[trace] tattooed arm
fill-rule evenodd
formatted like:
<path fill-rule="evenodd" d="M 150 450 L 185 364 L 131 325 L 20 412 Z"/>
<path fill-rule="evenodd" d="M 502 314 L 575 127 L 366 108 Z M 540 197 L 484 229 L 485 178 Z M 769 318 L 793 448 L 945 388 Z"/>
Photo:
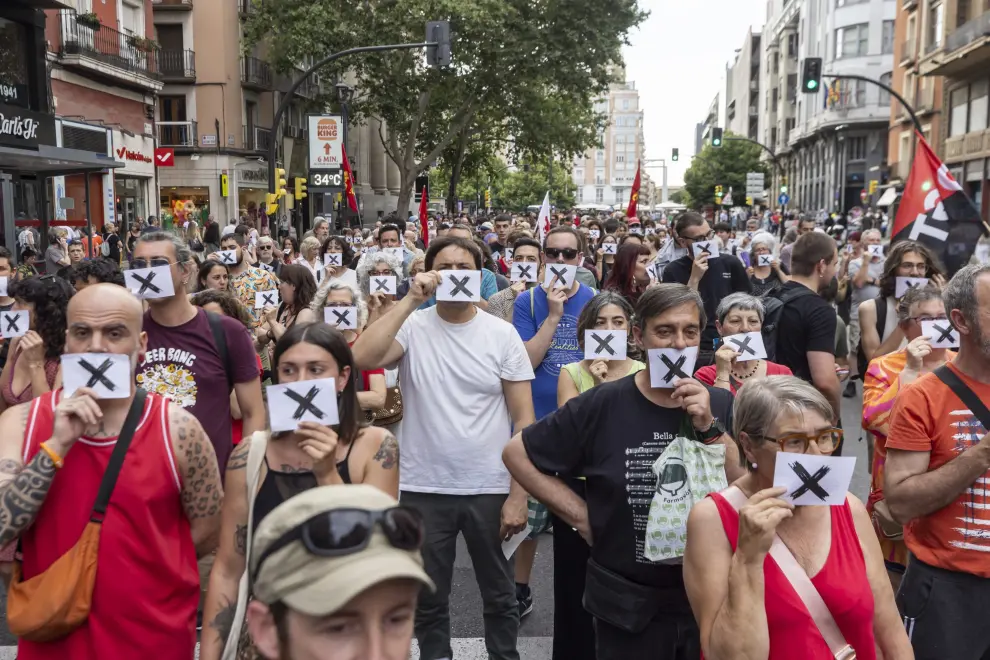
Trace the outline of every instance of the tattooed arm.
<path fill-rule="evenodd" d="M 239 581 L 245 568 L 248 517 L 247 476 L 246 466 L 251 439 L 247 437 L 236 446 L 228 462 L 225 479 L 226 493 L 223 500 L 219 547 L 211 573 L 204 606 L 200 653 L 200 660 L 219 660 L 234 621 L 238 592 Z"/>
<path fill-rule="evenodd" d="M 382 428 L 370 427 L 363 432 L 373 434 L 371 444 L 378 442 L 377 449 L 368 461 L 364 471 L 363 483 L 374 486 L 381 490 L 398 499 L 399 483 L 399 448 L 396 437 L 390 432 Z"/>
<path fill-rule="evenodd" d="M 220 513 L 223 489 L 214 449 L 197 419 L 180 407 L 169 403 L 169 431 L 180 477 L 182 506 L 190 524 L 192 536 L 198 557 L 203 557 L 215 549 L 220 526 Z"/>
<path fill-rule="evenodd" d="M 0 417 L 0 548 L 17 538 L 23 530 L 32 524 L 46 497 L 55 474 L 54 464 L 45 452 L 41 451 L 24 466 L 22 456 L 25 429 L 31 404 L 26 403 L 7 409 Z"/>

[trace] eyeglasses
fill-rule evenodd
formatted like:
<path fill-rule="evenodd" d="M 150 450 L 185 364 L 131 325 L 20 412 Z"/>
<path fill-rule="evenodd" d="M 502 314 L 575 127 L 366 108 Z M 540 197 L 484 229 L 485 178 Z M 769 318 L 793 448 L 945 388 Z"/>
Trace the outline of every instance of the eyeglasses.
<path fill-rule="evenodd" d="M 568 248 L 553 248 L 547 247 L 543 249 L 546 256 L 552 259 L 556 259 L 562 255 L 566 259 L 574 259 L 578 253 L 578 249 Z"/>
<path fill-rule="evenodd" d="M 924 315 L 920 315 L 922 316 L 911 317 L 907 320 L 913 320 L 919 323 L 934 321 L 944 321 L 948 320 L 947 315 L 932 316 Z"/>
<path fill-rule="evenodd" d="M 416 510 L 402 505 L 384 510 L 338 509 L 316 515 L 285 533 L 262 554 L 257 565 L 256 576 L 267 557 L 297 541 L 301 541 L 309 553 L 322 557 L 338 557 L 357 553 L 368 546 L 376 525 L 380 525 L 389 544 L 398 550 L 413 551 L 421 549 L 425 536 L 425 529 L 421 514 Z"/>
<path fill-rule="evenodd" d="M 832 454 L 839 446 L 844 436 L 843 430 L 838 428 L 829 428 L 814 436 L 801 433 L 789 433 L 777 438 L 764 435 L 763 439 L 776 442 L 779 446 L 781 451 L 787 453 L 807 453 L 810 443 L 815 442 L 819 451 L 823 454 Z"/>
<path fill-rule="evenodd" d="M 175 262 L 163 257 L 154 257 L 150 259 L 140 258 L 130 259 L 130 267 L 133 269 L 139 269 L 162 266 L 169 266 L 178 262 Z"/>
<path fill-rule="evenodd" d="M 686 236 L 681 236 L 682 240 L 693 242 L 708 240 L 714 237 L 715 233 L 714 230 L 711 230 L 705 234 L 697 236 L 692 237 Z"/>
<path fill-rule="evenodd" d="M 258 248 L 260 250 L 271 250 L 273 249 L 273 245 L 259 245 Z"/>

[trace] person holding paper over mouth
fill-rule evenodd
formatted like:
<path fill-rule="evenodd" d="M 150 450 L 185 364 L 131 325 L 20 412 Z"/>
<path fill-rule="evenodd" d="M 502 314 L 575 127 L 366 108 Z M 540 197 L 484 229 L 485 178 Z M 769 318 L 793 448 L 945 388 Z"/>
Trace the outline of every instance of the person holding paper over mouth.
<path fill-rule="evenodd" d="M 840 443 L 843 430 L 833 427 L 831 403 L 814 387 L 794 376 L 776 376 L 750 381 L 740 389 L 734 404 L 733 434 L 739 444 L 747 474 L 694 506 L 688 520 L 684 579 L 691 606 L 700 627 L 704 657 L 709 660 L 732 660 L 739 658 L 823 660 L 835 658 L 884 659 L 913 659 L 910 643 L 899 617 L 870 518 L 861 502 L 847 492 L 855 459 L 828 456 Z M 792 501 L 808 501 L 833 503 L 829 506 L 795 506 Z M 776 488 L 775 483 L 801 483 L 799 488 Z"/>
<path fill-rule="evenodd" d="M 260 522 L 281 504 L 294 495 L 321 485 L 367 484 L 397 498 L 399 445 L 388 430 L 367 425 L 356 394 L 353 357 L 343 335 L 323 322 L 292 326 L 275 345 L 273 378 L 279 385 L 269 386 L 268 399 L 273 430 L 256 432 L 238 444 L 227 465 L 220 543 L 205 602 L 200 657 L 204 660 L 218 660 L 227 644 L 237 644 L 242 621 L 233 618 L 239 600 L 249 595 L 240 592 L 238 582 L 245 570 L 245 550 Z M 287 387 L 295 393 L 288 397 Z"/>
<path fill-rule="evenodd" d="M 598 385 L 564 404 L 557 411 L 514 436 L 502 453 L 506 466 L 523 487 L 581 535 L 591 547 L 583 602 L 595 620 L 597 660 L 697 660 L 701 650 L 698 631 L 689 607 L 680 565 L 652 562 L 644 557 L 647 523 L 657 481 L 652 466 L 676 437 L 724 447 L 724 469 L 729 483 L 742 474 L 735 445 L 725 430 L 732 422 L 732 397 L 728 392 L 707 386 L 690 377 L 706 318 L 699 294 L 680 284 L 659 284 L 648 289 L 640 298 L 632 331 L 634 342 L 651 358 L 647 368 L 633 376 Z M 586 477 L 585 498 L 577 494 L 563 479 Z"/>
<path fill-rule="evenodd" d="M 397 302 L 396 298 L 397 286 L 403 271 L 401 259 L 397 256 L 381 251 L 365 253 L 359 261 L 357 272 L 359 288 L 367 303 L 369 314 L 367 324 L 371 325 L 391 310 Z"/>

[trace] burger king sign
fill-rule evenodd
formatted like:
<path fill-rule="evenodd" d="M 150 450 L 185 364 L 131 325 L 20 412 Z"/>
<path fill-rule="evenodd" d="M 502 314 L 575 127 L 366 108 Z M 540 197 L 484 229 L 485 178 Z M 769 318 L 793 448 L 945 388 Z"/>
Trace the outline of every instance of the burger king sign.
<path fill-rule="evenodd" d="M 342 154 L 343 124 L 340 116 L 310 115 L 308 119 L 308 138 L 309 170 L 336 170 L 342 167 Z"/>

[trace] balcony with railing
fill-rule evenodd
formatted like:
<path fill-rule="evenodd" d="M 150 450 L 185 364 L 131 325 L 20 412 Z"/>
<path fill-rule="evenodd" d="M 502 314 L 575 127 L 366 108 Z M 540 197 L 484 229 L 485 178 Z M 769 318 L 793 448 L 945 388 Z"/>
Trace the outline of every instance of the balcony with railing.
<path fill-rule="evenodd" d="M 267 153 L 270 147 L 271 141 L 271 129 L 254 126 L 244 126 L 244 137 L 243 135 L 244 148 L 249 151 L 255 151 Z"/>
<path fill-rule="evenodd" d="M 255 11 L 253 7 L 253 0 L 236 0 L 238 4 L 239 14 L 243 17 L 247 16 L 251 14 Z"/>
<path fill-rule="evenodd" d="M 947 35 L 941 49 L 941 56 L 928 73 L 962 79 L 984 73 L 990 66 L 990 8 L 980 15 L 970 20 Z"/>
<path fill-rule="evenodd" d="M 266 62 L 258 58 L 252 57 L 241 57 L 241 81 L 243 86 L 252 89 L 260 91 L 268 90 L 272 88 L 272 71 L 270 65 Z"/>
<path fill-rule="evenodd" d="M 157 90 L 161 88 L 161 74 L 159 60 L 159 46 L 151 40 L 122 33 L 99 22 L 94 14 L 79 14 L 74 10 L 62 10 L 58 12 L 59 41 L 51 46 L 60 59 L 62 66 L 80 71 L 91 77 L 108 79 L 116 83 L 142 89 Z"/>
<path fill-rule="evenodd" d="M 182 50 L 163 50 L 159 54 L 159 60 L 163 81 L 169 83 L 189 83 L 194 82 L 196 78 L 195 55 L 194 51 L 188 49 Z"/>
<path fill-rule="evenodd" d="M 193 0 L 152 0 L 153 9 L 158 10 L 175 10 L 188 11 L 192 9 L 193 5 Z"/>
<path fill-rule="evenodd" d="M 917 58 L 917 42 L 915 36 L 907 37 L 902 43 L 900 58 L 900 62 L 902 66 L 912 63 Z"/>
<path fill-rule="evenodd" d="M 166 147 L 193 148 L 198 145 L 197 121 L 160 121 L 156 123 L 157 134 L 157 138 L 159 146 Z"/>

